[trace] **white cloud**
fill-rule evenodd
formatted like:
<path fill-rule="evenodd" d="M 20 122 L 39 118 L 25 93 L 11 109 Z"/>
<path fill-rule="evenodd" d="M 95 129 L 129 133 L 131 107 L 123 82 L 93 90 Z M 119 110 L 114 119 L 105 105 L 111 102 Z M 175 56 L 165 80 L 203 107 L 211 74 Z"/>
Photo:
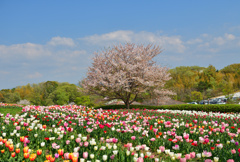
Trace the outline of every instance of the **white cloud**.
<path fill-rule="evenodd" d="M 131 31 L 127 31 L 119 30 L 121 31 L 117 31 L 104 34 L 100 35 L 95 34 L 95 35 L 84 37 L 86 38 L 79 38 L 93 44 L 102 44 L 103 42 L 105 43 L 111 41 L 111 42 L 113 41 L 124 42 L 128 42 L 132 41 L 131 37 L 132 38 L 134 34 L 135 33 Z"/>
<path fill-rule="evenodd" d="M 0 45 L 0 56 L 6 58 L 6 57 L 14 59 L 16 57 L 22 57 L 30 59 L 34 59 L 41 56 L 46 55 L 50 55 L 50 52 L 41 45 L 37 44 L 30 43 L 27 43 L 23 44 L 16 44 L 8 46 L 2 45 Z"/>
<path fill-rule="evenodd" d="M 127 31 L 120 30 L 118 31 L 112 32 L 100 35 L 94 35 L 82 38 L 79 39 L 82 40 L 94 45 L 105 46 L 109 46 L 113 44 L 114 43 L 124 43 L 128 42 L 137 43 L 150 43 L 159 44 L 163 49 L 168 50 L 173 52 L 177 52 L 181 53 L 184 52 L 185 48 L 181 39 L 180 36 L 165 36 L 149 32 L 141 31 L 143 32 L 135 33 L 136 32 L 125 30 Z"/>
<path fill-rule="evenodd" d="M 194 39 L 192 39 L 186 42 L 188 44 L 198 44 L 203 42 L 203 40 L 198 38 Z"/>
<path fill-rule="evenodd" d="M 232 34 L 230 34 L 226 33 L 225 36 L 226 39 L 229 40 L 234 40 L 236 37 Z"/>
<path fill-rule="evenodd" d="M 44 75 L 40 74 L 42 73 L 36 72 L 35 73 L 27 75 L 27 78 L 31 79 L 40 78 Z"/>
<path fill-rule="evenodd" d="M 48 43 L 49 45 L 56 46 L 68 46 L 72 47 L 76 45 L 75 44 L 73 40 L 74 39 L 62 37 L 53 37 Z"/>
<path fill-rule="evenodd" d="M 218 45 L 222 45 L 225 44 L 226 41 L 221 37 L 217 37 L 213 39 L 212 42 L 213 43 Z"/>

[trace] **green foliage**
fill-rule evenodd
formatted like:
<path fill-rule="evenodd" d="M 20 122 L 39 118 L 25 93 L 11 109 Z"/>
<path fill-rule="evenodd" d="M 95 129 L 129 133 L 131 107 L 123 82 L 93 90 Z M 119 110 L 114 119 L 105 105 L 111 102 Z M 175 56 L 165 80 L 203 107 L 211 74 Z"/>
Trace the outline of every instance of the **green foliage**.
<path fill-rule="evenodd" d="M 191 96 L 191 92 L 196 91 L 198 91 L 202 93 L 204 99 L 222 95 L 226 94 L 228 95 L 236 91 L 239 91 L 240 87 L 240 64 L 233 64 L 226 67 L 225 67 L 221 70 L 216 70 L 215 66 L 209 65 L 206 69 L 205 67 L 191 66 L 192 67 L 186 66 L 181 66 L 170 70 L 171 75 L 172 79 L 167 82 L 167 88 L 169 88 L 177 93 L 176 99 L 182 101 L 187 101 L 189 100 L 189 96 Z"/>
<path fill-rule="evenodd" d="M 192 100 L 199 101 L 203 99 L 202 93 L 197 91 L 192 91 L 191 94 L 192 98 L 191 96 Z"/>
<path fill-rule="evenodd" d="M 200 105 L 188 104 L 184 104 L 182 105 L 170 105 L 156 106 L 138 105 L 130 105 L 130 108 L 133 109 L 145 109 L 154 110 L 158 109 L 175 110 L 185 110 L 196 111 L 213 112 L 230 113 L 239 113 L 240 111 L 240 105 L 234 105 L 230 104 L 224 105 Z M 98 108 L 107 109 L 124 109 L 126 108 L 125 105 L 103 105 L 105 106 L 100 106 L 94 108 L 96 109 L 100 109 Z"/>
<path fill-rule="evenodd" d="M 76 85 L 67 83 L 68 82 L 61 83 L 54 81 L 49 81 L 45 82 L 42 82 L 42 83 L 23 86 L 19 86 L 16 88 L 11 90 L 9 89 L 4 89 L 0 91 L 0 102 L 7 103 L 15 103 L 22 99 L 22 100 L 25 99 L 31 102 L 31 104 L 36 105 L 45 105 L 43 106 L 52 105 L 63 105 L 68 104 L 72 102 L 74 102 L 77 104 L 82 104 L 86 106 L 91 106 L 98 105 L 94 102 L 99 99 L 99 97 L 93 96 L 88 96 L 88 95 L 84 93 L 82 88 Z"/>

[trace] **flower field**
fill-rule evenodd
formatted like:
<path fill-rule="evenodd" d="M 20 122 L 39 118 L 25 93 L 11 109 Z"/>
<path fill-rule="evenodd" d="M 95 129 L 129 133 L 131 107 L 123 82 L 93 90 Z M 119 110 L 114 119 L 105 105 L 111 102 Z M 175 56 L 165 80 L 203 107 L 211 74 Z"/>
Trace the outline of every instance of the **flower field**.
<path fill-rule="evenodd" d="M 73 105 L 67 106 L 51 106 L 47 107 L 37 106 L 24 106 L 21 114 L 13 116 L 9 114 L 6 115 L 0 114 L 0 161 L 55 161 L 71 161 L 75 162 L 80 161 L 117 161 L 125 161 L 129 162 L 136 161 L 140 162 L 143 161 L 208 161 L 240 161 L 240 148 L 239 144 L 240 122 L 240 114 L 209 113 L 186 111 L 164 110 L 140 110 L 134 109 L 110 110 L 94 109 Z"/>

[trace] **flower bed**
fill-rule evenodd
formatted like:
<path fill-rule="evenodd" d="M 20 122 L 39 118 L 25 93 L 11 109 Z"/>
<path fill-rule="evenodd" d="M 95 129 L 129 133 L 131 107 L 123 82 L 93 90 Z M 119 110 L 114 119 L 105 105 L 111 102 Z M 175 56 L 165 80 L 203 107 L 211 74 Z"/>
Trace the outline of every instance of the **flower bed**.
<path fill-rule="evenodd" d="M 240 152 L 239 141 L 240 126 L 239 128 L 240 114 L 207 113 L 201 112 L 170 110 L 139 110 L 135 109 L 127 110 L 122 109 L 118 110 L 112 110 L 92 109 L 74 105 L 68 106 L 51 106 L 47 107 L 35 106 L 25 106 L 20 115 L 12 116 L 10 114 L 4 115 L 0 114 L 0 159 L 35 161 L 175 161 L 238 161 Z"/>

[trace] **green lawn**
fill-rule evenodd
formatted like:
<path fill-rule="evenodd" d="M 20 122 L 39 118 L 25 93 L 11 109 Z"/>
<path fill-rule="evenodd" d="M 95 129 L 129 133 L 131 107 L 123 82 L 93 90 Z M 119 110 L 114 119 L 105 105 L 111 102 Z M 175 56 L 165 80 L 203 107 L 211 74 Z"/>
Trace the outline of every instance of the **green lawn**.
<path fill-rule="evenodd" d="M 6 115 L 8 113 L 9 113 L 14 116 L 17 114 L 20 114 L 22 110 L 23 109 L 19 107 L 13 108 L 8 108 L 0 107 L 0 113 Z"/>

